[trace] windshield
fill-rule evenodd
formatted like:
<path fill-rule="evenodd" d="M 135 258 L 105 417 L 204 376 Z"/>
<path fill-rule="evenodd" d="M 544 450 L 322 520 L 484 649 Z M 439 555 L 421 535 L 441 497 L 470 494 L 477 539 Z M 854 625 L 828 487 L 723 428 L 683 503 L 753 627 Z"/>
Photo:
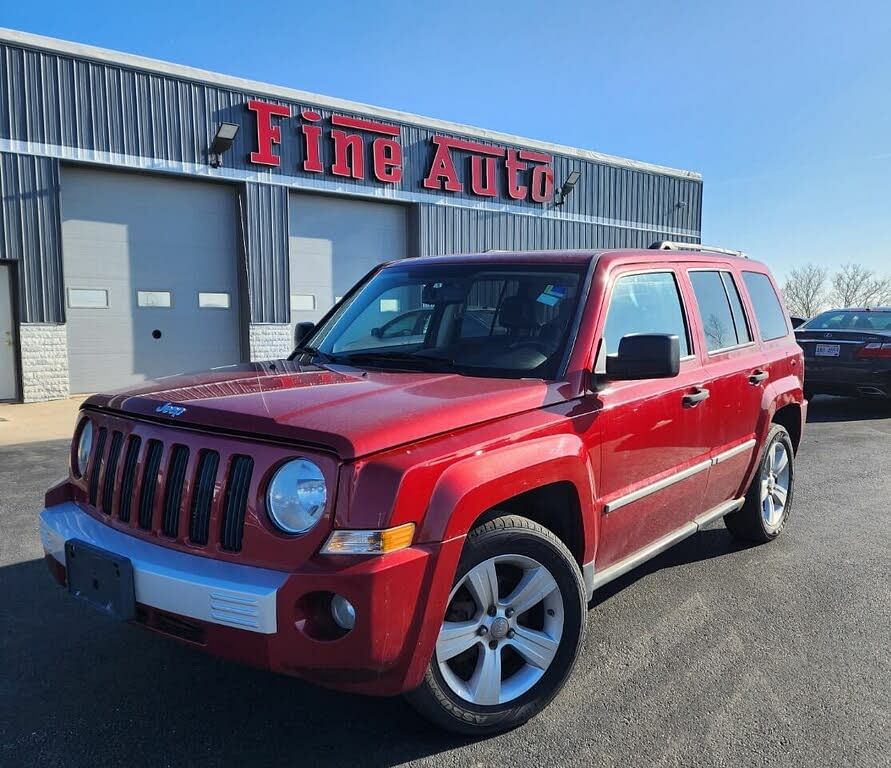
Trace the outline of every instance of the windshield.
<path fill-rule="evenodd" d="M 407 261 L 382 269 L 355 293 L 306 341 L 306 346 L 330 361 L 365 367 L 405 370 L 432 370 L 490 377 L 555 379 L 565 352 L 584 277 L 584 266 L 449 264 L 413 264 Z"/>
<path fill-rule="evenodd" d="M 868 331 L 891 331 L 891 311 L 861 310 L 835 310 L 823 313 L 800 326 L 798 330 L 845 330 Z"/>

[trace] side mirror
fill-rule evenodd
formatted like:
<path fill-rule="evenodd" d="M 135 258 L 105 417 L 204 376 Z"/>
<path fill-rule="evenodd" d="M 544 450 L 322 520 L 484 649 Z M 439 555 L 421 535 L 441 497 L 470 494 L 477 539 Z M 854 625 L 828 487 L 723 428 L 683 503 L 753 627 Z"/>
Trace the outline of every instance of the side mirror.
<path fill-rule="evenodd" d="M 675 335 L 661 334 L 632 334 L 621 337 L 617 354 L 606 356 L 606 376 L 608 380 L 640 380 L 676 377 L 679 373 L 680 365 L 679 338 Z"/>
<path fill-rule="evenodd" d="M 294 329 L 294 338 L 295 346 L 301 346 L 303 341 L 315 330 L 315 324 L 308 321 L 297 323 Z"/>
<path fill-rule="evenodd" d="M 377 338 L 381 338 L 382 336 L 382 328 L 378 327 L 375 327 L 371 329 L 371 333 L 372 337 Z"/>

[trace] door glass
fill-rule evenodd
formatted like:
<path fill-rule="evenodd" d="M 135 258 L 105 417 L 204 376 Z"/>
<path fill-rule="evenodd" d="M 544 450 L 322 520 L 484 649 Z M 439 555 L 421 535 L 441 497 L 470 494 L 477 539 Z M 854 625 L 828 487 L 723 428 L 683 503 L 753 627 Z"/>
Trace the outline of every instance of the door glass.
<path fill-rule="evenodd" d="M 155 307 L 168 308 L 172 306 L 172 294 L 168 291 L 137 291 L 137 305 L 140 307 Z"/>
<path fill-rule="evenodd" d="M 694 289 L 705 336 L 707 350 L 711 352 L 730 348 L 742 343 L 737 334 L 736 324 L 727 291 L 720 271 L 694 271 L 689 274 Z"/>
<path fill-rule="evenodd" d="M 607 354 L 615 354 L 618 350 L 619 342 L 623 336 L 636 333 L 669 334 L 678 336 L 681 357 L 690 356 L 691 348 L 684 313 L 676 280 L 671 271 L 622 276 L 615 284 L 607 316 L 604 333 Z"/>
<path fill-rule="evenodd" d="M 739 291 L 734 278 L 730 272 L 722 272 L 722 277 L 727 294 L 730 301 L 738 343 L 743 344 L 750 343 L 753 339 L 741 301 Z"/>

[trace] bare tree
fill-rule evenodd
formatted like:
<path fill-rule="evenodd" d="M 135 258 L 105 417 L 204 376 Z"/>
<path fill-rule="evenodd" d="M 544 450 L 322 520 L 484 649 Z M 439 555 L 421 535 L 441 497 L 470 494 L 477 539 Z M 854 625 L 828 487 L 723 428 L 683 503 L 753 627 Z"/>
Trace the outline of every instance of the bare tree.
<path fill-rule="evenodd" d="M 871 306 L 878 306 L 888 302 L 891 297 L 891 278 L 879 276 L 876 272 L 860 264 L 852 263 L 846 263 L 832 276 L 833 300 L 840 307 Z"/>
<path fill-rule="evenodd" d="M 816 315 L 826 306 L 828 298 L 827 281 L 828 272 L 826 268 L 812 263 L 808 263 L 791 271 L 783 284 L 782 291 L 786 304 L 791 314 L 805 318 L 810 318 Z"/>

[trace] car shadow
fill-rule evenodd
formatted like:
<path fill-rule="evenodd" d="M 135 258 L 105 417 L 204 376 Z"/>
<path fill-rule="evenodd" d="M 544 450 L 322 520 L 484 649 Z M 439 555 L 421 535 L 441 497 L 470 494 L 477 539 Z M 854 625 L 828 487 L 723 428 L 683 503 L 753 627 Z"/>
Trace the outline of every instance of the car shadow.
<path fill-rule="evenodd" d="M 891 400 L 874 400 L 823 395 L 815 395 L 809 402 L 807 423 L 823 423 L 891 419 Z"/>
<path fill-rule="evenodd" d="M 663 553 L 647 561 L 626 574 L 606 584 L 595 592 L 589 604 L 589 610 L 611 598 L 639 580 L 661 570 L 725 556 L 750 548 L 754 545 L 739 541 L 733 538 L 723 525 L 719 527 L 704 529 L 685 539 Z"/>
<path fill-rule="evenodd" d="M 468 740 L 438 731 L 417 716 L 400 698 L 376 699 L 328 691 L 294 679 L 217 660 L 191 648 L 136 627 L 112 621 L 78 604 L 52 580 L 43 559 L 22 562 L 0 568 L 0 654 L 4 669 L 0 690 L 0 762 L 6 765 L 63 764 L 67 766 L 124 764 L 152 766 L 268 765 L 387 766 L 400 764 L 464 745 Z"/>

